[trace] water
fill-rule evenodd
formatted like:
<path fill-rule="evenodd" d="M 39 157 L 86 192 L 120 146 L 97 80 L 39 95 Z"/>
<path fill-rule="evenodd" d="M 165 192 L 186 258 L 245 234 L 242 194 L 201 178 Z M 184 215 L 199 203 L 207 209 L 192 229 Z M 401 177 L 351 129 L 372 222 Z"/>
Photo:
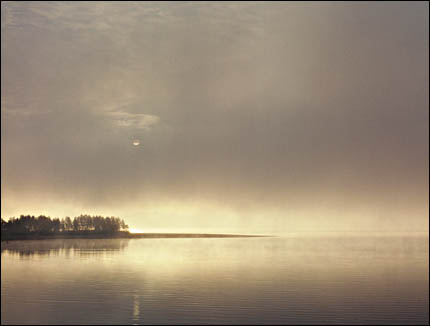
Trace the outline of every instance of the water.
<path fill-rule="evenodd" d="M 1 275 L 1 324 L 245 324 L 304 324 L 321 323 L 424 324 L 429 324 L 429 249 L 427 236 L 353 236 L 343 237 L 323 236 L 281 238 L 174 239 L 147 239 L 18 241 L 2 244 Z"/>

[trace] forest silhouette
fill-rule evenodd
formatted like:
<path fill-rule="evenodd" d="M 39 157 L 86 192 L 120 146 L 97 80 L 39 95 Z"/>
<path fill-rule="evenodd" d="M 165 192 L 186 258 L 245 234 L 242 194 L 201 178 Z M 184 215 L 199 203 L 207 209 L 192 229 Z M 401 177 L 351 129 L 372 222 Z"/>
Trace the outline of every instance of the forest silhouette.
<path fill-rule="evenodd" d="M 123 233 L 128 233 L 128 226 L 123 219 L 116 217 L 91 216 L 85 214 L 73 218 L 67 217 L 62 219 L 56 218 L 52 219 L 43 215 L 37 217 L 28 215 L 22 215 L 18 218 L 13 217 L 7 221 L 1 219 L 1 236 L 2 240 L 9 240 L 19 238 L 25 238 L 49 236 L 71 236 L 112 235 Z"/>

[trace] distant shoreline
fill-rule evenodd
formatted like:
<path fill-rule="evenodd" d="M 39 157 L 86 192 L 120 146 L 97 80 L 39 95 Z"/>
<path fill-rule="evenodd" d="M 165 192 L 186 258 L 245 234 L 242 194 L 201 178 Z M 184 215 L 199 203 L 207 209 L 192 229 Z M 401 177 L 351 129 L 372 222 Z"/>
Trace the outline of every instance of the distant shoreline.
<path fill-rule="evenodd" d="M 271 237 L 267 235 L 250 235 L 228 234 L 217 234 L 195 233 L 140 233 L 118 232 L 119 233 L 108 234 L 86 233 L 53 234 L 48 235 L 34 234 L 17 234 L 12 236 L 4 237 L 2 235 L 1 241 L 34 240 L 69 239 L 152 239 L 175 238 L 228 238 Z"/>
<path fill-rule="evenodd" d="M 268 235 L 251 235 L 229 234 L 208 234 L 202 233 L 204 234 L 196 233 L 130 233 L 131 238 L 187 238 L 224 238 L 247 237 L 271 237 Z"/>

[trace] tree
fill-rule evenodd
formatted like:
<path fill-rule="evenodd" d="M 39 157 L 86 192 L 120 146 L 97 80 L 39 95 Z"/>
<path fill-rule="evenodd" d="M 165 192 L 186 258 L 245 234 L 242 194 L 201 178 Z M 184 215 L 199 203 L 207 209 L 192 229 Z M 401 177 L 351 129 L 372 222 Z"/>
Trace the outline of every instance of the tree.
<path fill-rule="evenodd" d="M 64 221 L 64 229 L 67 231 L 71 231 L 73 228 L 72 220 L 67 216 Z"/>
<path fill-rule="evenodd" d="M 123 221 L 125 220 L 115 217 L 91 216 L 86 214 L 75 217 L 72 222 L 70 216 L 63 219 L 55 218 L 52 219 L 43 215 L 37 217 L 28 215 L 21 215 L 20 218 L 12 218 L 7 221 L 1 219 L 1 226 L 2 234 L 38 234 L 54 234 L 64 232 L 89 232 L 105 234 L 110 234 L 118 232 L 122 230 L 128 230 L 128 225 Z"/>

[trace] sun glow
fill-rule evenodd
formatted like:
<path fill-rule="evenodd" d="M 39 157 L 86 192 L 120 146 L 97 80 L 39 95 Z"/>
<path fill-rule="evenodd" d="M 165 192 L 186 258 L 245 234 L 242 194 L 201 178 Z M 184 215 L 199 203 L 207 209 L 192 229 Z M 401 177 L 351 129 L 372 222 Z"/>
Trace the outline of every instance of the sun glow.
<path fill-rule="evenodd" d="M 131 233 L 142 233 L 144 232 L 140 229 L 134 228 L 130 228 L 128 231 Z"/>

